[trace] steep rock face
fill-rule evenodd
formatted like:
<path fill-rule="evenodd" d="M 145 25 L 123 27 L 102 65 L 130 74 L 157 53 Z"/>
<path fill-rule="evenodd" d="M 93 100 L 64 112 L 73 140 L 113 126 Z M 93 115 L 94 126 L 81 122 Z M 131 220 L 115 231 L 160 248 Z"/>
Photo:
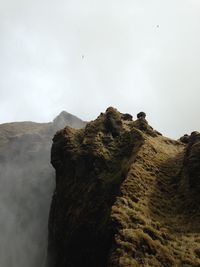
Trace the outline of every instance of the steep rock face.
<path fill-rule="evenodd" d="M 190 136 L 188 134 L 187 140 L 187 144 L 184 151 L 183 160 L 183 164 L 179 174 L 177 178 L 179 183 L 178 191 L 178 195 L 182 200 L 179 206 L 179 210 L 183 210 L 182 211 L 186 217 L 187 215 L 189 220 L 194 223 L 192 227 L 196 228 L 195 224 L 198 224 L 200 213 L 200 205 L 199 207 L 200 201 L 200 133 L 196 132 L 192 132 Z"/>
<path fill-rule="evenodd" d="M 59 115 L 56 119 L 56 123 L 52 122 L 48 123 L 20 122 L 1 124 L 0 127 L 0 186 L 1 190 L 0 199 L 0 233 L 1 237 L 0 264 L 1 267 L 12 267 L 16 266 L 23 267 L 25 266 L 34 267 L 44 266 L 46 256 L 47 238 L 47 225 L 50 202 L 53 189 L 55 185 L 54 180 L 54 171 L 50 164 L 50 158 L 51 140 L 56 131 L 60 129 L 59 126 L 68 125 L 72 125 L 78 127 L 86 123 L 75 118 L 74 122 L 71 114 L 69 122 L 67 117 L 62 118 Z"/>
<path fill-rule="evenodd" d="M 200 147 L 200 133 L 196 132 L 193 132 L 189 138 L 188 144 L 185 156 L 185 167 L 186 173 L 187 173 L 189 178 L 189 182 L 190 188 L 195 190 L 199 195 L 200 191 Z"/>
<path fill-rule="evenodd" d="M 56 134 L 53 141 L 51 160 L 56 172 L 56 187 L 52 203 L 49 221 L 49 231 L 48 266 L 55 267 L 77 267 L 81 266 L 114 267 L 135 267 L 140 266 L 151 267 L 200 267 L 200 227 L 199 190 L 200 166 L 199 162 L 200 148 L 200 135 L 194 132 L 191 136 L 187 136 L 187 142 L 175 141 L 163 136 L 148 125 L 143 112 L 136 121 L 132 121 L 132 116 L 128 114 L 122 114 L 110 107 L 105 114 L 101 114 L 96 120 L 88 124 L 84 130 L 74 130 L 67 127 Z"/>
<path fill-rule="evenodd" d="M 89 122 L 84 130 L 77 130 L 67 127 L 57 133 L 54 137 L 51 156 L 51 161 L 56 171 L 56 188 L 53 199 L 49 222 L 49 266 L 89 266 L 107 266 L 111 246 L 114 240 L 114 228 L 111 213 L 111 209 L 117 197 L 120 193 L 120 187 L 122 183 L 126 178 L 134 161 L 139 151 L 145 140 L 143 133 L 140 128 L 154 136 L 158 135 L 148 124 L 143 118 L 133 122 L 130 115 L 126 114 L 122 114 L 113 108 L 108 108 L 105 114 L 101 114 L 95 121 Z"/>

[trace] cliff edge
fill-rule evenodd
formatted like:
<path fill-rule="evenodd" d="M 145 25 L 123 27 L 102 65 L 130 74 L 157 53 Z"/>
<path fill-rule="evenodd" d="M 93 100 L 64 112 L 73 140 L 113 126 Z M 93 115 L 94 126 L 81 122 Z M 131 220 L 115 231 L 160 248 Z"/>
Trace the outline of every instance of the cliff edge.
<path fill-rule="evenodd" d="M 93 267 L 134 267 L 140 266 L 165 267 L 178 266 L 183 267 L 200 266 L 199 201 L 199 192 L 200 166 L 199 162 L 200 148 L 200 134 L 195 132 L 188 136 L 187 142 L 177 141 L 164 137 L 149 125 L 143 112 L 138 114 L 138 119 L 133 121 L 130 114 L 122 114 L 113 108 L 109 108 L 94 121 L 88 123 L 84 129 L 78 130 L 66 127 L 54 136 L 51 155 L 51 162 L 56 171 L 56 188 L 53 196 L 49 220 L 48 266 L 55 267 L 77 267 L 82 266 Z"/>

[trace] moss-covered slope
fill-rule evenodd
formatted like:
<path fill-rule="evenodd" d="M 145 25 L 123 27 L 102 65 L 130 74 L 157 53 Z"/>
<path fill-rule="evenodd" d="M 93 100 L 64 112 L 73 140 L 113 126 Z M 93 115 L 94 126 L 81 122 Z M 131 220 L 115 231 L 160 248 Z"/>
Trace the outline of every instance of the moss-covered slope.
<path fill-rule="evenodd" d="M 56 172 L 56 187 L 52 203 L 49 221 L 49 234 L 48 265 L 52 267 L 78 267 L 82 266 L 109 267 L 135 267 L 139 266 L 166 267 L 175 266 L 179 267 L 200 266 L 200 229 L 198 221 L 200 216 L 198 199 L 199 173 L 199 156 L 200 150 L 198 133 L 192 135 L 188 144 L 166 138 L 149 126 L 144 116 L 140 116 L 135 122 L 129 114 L 122 114 L 113 108 L 109 108 L 94 121 L 88 123 L 85 129 L 77 130 L 67 127 L 57 133 L 53 140 L 51 159 Z"/>

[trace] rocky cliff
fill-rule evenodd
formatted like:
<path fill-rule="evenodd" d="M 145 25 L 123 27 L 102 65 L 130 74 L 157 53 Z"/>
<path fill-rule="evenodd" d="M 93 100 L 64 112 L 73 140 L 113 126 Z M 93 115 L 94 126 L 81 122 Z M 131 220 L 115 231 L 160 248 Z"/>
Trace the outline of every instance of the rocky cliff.
<path fill-rule="evenodd" d="M 55 267 L 132 267 L 138 266 L 179 267 L 200 266 L 200 226 L 199 193 L 200 165 L 199 161 L 200 151 L 200 134 L 196 132 L 187 137 L 187 142 L 177 141 L 164 137 L 150 126 L 146 120 L 144 113 L 138 113 L 138 120 L 132 120 L 132 116 L 128 114 L 123 114 L 112 108 L 108 108 L 106 112 L 101 114 L 96 120 L 87 124 L 85 129 L 77 130 L 67 127 L 60 131 L 54 136 L 51 155 L 51 162 L 56 171 L 56 187 L 53 196 L 49 220 L 48 266 Z"/>
<path fill-rule="evenodd" d="M 21 122 L 0 124 L 0 219 L 0 234 L 1 238 L 0 249 L 0 266 L 3 267 L 40 267 L 44 266 L 46 256 L 47 238 L 47 225 L 50 202 L 54 186 L 54 171 L 50 164 L 50 153 L 52 137 L 56 131 L 67 125 L 78 128 L 85 126 L 85 122 L 66 112 L 63 112 L 57 116 L 53 122 L 47 123 Z"/>

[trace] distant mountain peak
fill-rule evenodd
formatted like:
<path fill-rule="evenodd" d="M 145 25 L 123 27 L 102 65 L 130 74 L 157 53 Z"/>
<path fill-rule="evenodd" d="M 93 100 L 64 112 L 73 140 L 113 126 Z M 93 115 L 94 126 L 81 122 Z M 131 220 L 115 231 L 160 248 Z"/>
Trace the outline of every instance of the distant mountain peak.
<path fill-rule="evenodd" d="M 69 126 L 73 128 L 83 128 L 86 124 L 86 122 L 85 122 L 79 118 L 74 115 L 71 114 L 66 111 L 62 111 L 53 121 L 54 126 L 61 129 L 68 125 Z"/>

